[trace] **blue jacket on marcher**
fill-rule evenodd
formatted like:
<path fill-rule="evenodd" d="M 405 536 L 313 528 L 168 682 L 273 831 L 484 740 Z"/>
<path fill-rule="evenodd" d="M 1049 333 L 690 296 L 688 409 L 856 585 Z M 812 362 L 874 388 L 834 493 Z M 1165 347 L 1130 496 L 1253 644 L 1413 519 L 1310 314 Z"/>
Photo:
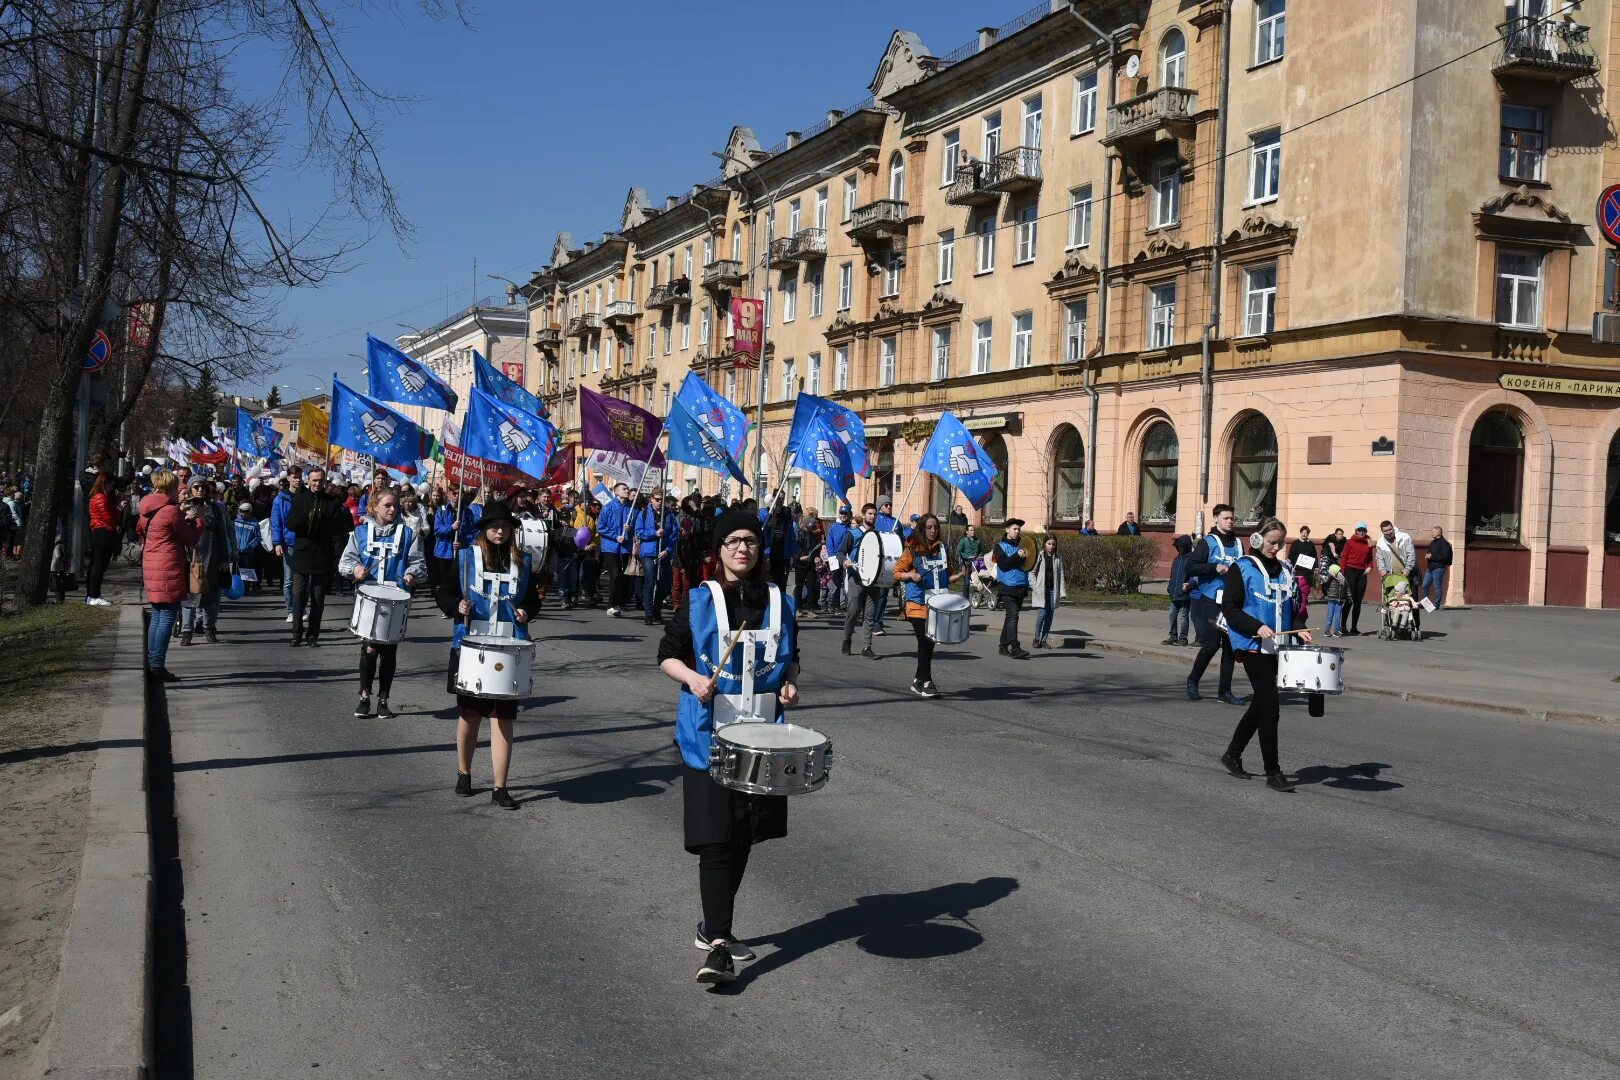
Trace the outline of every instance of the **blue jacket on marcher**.
<path fill-rule="evenodd" d="M 626 546 L 620 543 L 620 538 L 626 531 L 626 526 L 630 519 L 631 509 L 618 499 L 613 499 L 602 508 L 596 523 L 596 530 L 599 538 L 601 554 L 623 554 L 627 550 Z"/>
<path fill-rule="evenodd" d="M 462 512 L 458 529 L 458 538 L 464 548 L 472 543 L 478 532 L 478 525 L 481 520 L 483 505 L 475 502 L 468 505 Z"/>
<path fill-rule="evenodd" d="M 447 503 L 435 510 L 433 515 L 432 524 L 434 539 L 433 552 L 434 558 L 447 559 L 454 557 L 455 551 L 454 545 L 456 537 L 456 513 Z"/>
<path fill-rule="evenodd" d="M 294 537 L 285 527 L 292 503 L 292 495 L 284 491 L 278 493 L 273 499 L 270 518 L 272 544 L 281 546 L 290 551 L 294 542 Z"/>

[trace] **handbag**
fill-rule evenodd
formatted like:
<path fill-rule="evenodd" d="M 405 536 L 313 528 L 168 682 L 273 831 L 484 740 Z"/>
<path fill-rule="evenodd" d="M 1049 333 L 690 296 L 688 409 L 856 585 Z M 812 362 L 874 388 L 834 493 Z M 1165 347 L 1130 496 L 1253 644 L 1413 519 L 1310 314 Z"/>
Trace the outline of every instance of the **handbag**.
<path fill-rule="evenodd" d="M 207 580 L 206 569 L 206 561 L 194 557 L 189 561 L 188 586 L 188 592 L 194 595 L 201 594 L 206 591 Z"/>
<path fill-rule="evenodd" d="M 644 572 L 640 558 L 632 555 L 630 559 L 629 565 L 625 572 L 626 576 L 636 578 L 642 577 Z"/>
<path fill-rule="evenodd" d="M 271 518 L 266 518 L 259 523 L 259 527 L 260 545 L 265 552 L 273 552 L 275 546 L 272 539 Z"/>

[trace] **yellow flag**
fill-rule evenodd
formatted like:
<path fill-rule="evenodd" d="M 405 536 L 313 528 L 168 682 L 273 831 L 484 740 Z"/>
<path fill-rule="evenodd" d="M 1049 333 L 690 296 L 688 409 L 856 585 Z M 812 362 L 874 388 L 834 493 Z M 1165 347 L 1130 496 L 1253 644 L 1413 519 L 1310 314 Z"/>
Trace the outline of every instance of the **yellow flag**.
<path fill-rule="evenodd" d="M 324 459 L 328 453 L 329 418 L 327 413 L 307 400 L 301 402 L 299 429 L 297 439 L 297 446 L 313 451 Z"/>

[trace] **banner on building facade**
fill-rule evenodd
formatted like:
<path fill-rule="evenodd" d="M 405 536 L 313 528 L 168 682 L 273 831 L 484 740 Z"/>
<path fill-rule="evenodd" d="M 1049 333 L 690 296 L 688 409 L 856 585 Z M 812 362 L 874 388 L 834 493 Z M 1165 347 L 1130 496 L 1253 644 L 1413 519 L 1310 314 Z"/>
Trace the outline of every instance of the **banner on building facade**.
<path fill-rule="evenodd" d="M 730 309 L 733 333 L 733 350 L 736 354 L 750 356 L 758 360 L 763 342 L 763 301 L 759 299 L 743 298 L 732 298 Z"/>
<path fill-rule="evenodd" d="M 310 451 L 324 459 L 328 453 L 329 435 L 329 418 L 327 413 L 306 399 L 300 403 L 300 417 L 296 445 L 300 448 Z"/>

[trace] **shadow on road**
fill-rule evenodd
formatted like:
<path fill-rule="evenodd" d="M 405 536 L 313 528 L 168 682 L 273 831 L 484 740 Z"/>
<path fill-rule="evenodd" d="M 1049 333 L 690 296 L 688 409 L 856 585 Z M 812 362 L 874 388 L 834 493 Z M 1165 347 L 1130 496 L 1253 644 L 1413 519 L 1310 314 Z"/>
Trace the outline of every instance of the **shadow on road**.
<path fill-rule="evenodd" d="M 860 897 L 850 906 L 785 931 L 749 941 L 753 944 L 774 946 L 774 951 L 742 969 L 736 982 L 715 988 L 717 993 L 739 993 L 760 978 L 820 949 L 848 940 L 872 955 L 898 959 L 928 959 L 964 953 L 983 943 L 983 936 L 967 917 L 970 912 L 1004 899 L 1020 887 L 1016 878 L 992 877 L 912 892 Z"/>
<path fill-rule="evenodd" d="M 601 805 L 666 793 L 680 775 L 680 766 L 675 764 L 612 768 L 566 779 L 531 785 L 516 785 L 512 790 L 533 790 L 541 793 L 519 801 L 525 802 L 554 797 L 564 802 L 588 805 Z"/>
<path fill-rule="evenodd" d="M 0 753 L 0 766 L 16 764 L 41 759 L 54 758 L 76 753 L 94 751 L 102 749 L 141 747 L 141 740 L 127 739 L 83 741 L 66 744 L 29 747 Z"/>
<path fill-rule="evenodd" d="M 1298 785 L 1318 784 L 1328 787 L 1359 791 L 1378 792 L 1399 789 L 1405 786 L 1395 781 L 1378 779 L 1380 773 L 1393 767 L 1389 764 L 1368 762 L 1344 767 L 1337 767 L 1322 765 L 1307 767 L 1296 772 Z"/>

